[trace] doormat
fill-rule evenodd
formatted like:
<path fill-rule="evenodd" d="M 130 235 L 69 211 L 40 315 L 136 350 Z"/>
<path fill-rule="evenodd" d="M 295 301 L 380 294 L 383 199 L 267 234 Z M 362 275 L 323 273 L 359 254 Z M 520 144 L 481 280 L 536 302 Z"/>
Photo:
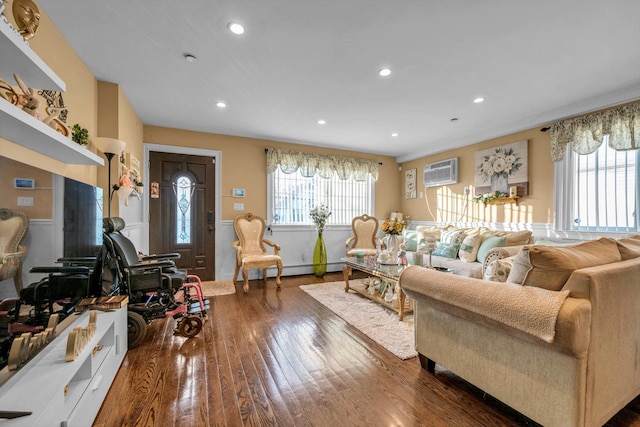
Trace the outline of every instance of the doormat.
<path fill-rule="evenodd" d="M 234 283 L 230 280 L 225 280 L 221 281 L 202 281 L 202 288 L 204 296 L 210 297 L 215 296 L 234 294 L 236 293 L 236 288 Z"/>

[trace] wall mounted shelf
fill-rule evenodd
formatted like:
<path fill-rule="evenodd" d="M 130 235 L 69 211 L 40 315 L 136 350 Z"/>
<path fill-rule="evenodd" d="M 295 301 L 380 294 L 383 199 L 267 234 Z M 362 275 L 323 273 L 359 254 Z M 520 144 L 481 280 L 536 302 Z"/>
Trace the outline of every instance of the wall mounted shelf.
<path fill-rule="evenodd" d="M 77 144 L 40 121 L 4 99 L 0 97 L 0 137 L 67 164 L 98 165 L 104 165 L 104 160 L 99 156 L 84 147 Z M 57 90 L 62 92 L 66 91 L 66 85 L 40 57 L 36 55 L 22 37 L 3 16 L 0 16 L 0 50 L 2 57 L 0 64 L 0 78 L 5 80 L 13 86 L 17 85 L 13 80 L 13 73 L 17 75 L 30 87 L 41 89 Z"/>
<path fill-rule="evenodd" d="M 44 89 L 57 90 L 63 92 L 66 90 L 66 85 L 40 57 L 35 54 L 28 44 L 6 19 L 4 16 L 0 16 L 0 52 L 2 52 L 2 62 L 0 62 L 0 77 L 13 85 L 13 73 L 17 74 L 29 87 Z"/>
<path fill-rule="evenodd" d="M 0 137 L 67 164 L 103 165 L 104 161 L 101 157 L 86 148 L 75 143 L 69 138 L 64 136 L 42 122 L 3 99 L 0 99 Z"/>
<path fill-rule="evenodd" d="M 511 204 L 515 204 L 517 205 L 519 197 L 501 197 L 503 198 L 495 199 L 484 202 L 485 207 L 488 205 L 498 205 Z"/>

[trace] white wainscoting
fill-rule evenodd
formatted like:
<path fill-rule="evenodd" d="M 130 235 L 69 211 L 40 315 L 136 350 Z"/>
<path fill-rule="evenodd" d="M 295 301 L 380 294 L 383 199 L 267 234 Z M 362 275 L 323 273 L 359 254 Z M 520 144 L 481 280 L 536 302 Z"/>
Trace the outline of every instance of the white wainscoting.
<path fill-rule="evenodd" d="M 282 226 L 273 225 L 272 230 L 265 233 L 265 238 L 281 246 L 280 254 L 283 259 L 283 276 L 313 274 L 312 258 L 318 232 L 312 226 L 304 227 Z M 352 235 L 351 226 L 336 226 L 325 229 L 323 236 L 327 250 L 327 272 L 342 271 L 343 264 L 339 259 L 345 255 L 345 242 Z M 221 221 L 221 226 L 218 231 L 221 235 L 222 247 L 216 247 L 216 257 L 220 262 L 222 267 L 220 276 L 217 280 L 227 280 L 232 279 L 235 266 L 235 251 L 231 246 L 236 237 L 233 227 L 233 220 Z M 260 269 L 251 269 L 249 279 L 258 279 L 263 277 Z M 267 270 L 268 277 L 275 277 L 276 271 L 275 267 Z"/>

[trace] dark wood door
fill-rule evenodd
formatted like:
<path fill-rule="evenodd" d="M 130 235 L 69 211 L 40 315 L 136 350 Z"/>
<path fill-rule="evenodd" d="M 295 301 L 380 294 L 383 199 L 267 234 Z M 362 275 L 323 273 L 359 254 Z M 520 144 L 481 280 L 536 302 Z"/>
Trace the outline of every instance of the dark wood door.
<path fill-rule="evenodd" d="M 176 262 L 178 267 L 187 269 L 189 273 L 197 275 L 203 280 L 214 280 L 215 252 L 215 202 L 215 158 L 210 157 L 157 152 L 150 152 L 149 180 L 150 184 L 149 253 L 178 253 L 182 256 Z"/>

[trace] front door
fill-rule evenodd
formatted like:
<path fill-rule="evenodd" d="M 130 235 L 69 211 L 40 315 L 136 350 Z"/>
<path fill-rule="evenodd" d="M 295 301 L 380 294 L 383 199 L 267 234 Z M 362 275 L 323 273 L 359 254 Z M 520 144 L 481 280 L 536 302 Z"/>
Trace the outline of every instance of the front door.
<path fill-rule="evenodd" d="M 179 253 L 181 257 L 175 261 L 178 267 L 187 269 L 189 273 L 197 275 L 203 280 L 214 280 L 215 252 L 214 204 L 215 196 L 215 158 L 203 156 L 156 152 L 150 152 L 149 179 L 150 184 L 149 221 L 149 253 Z"/>

